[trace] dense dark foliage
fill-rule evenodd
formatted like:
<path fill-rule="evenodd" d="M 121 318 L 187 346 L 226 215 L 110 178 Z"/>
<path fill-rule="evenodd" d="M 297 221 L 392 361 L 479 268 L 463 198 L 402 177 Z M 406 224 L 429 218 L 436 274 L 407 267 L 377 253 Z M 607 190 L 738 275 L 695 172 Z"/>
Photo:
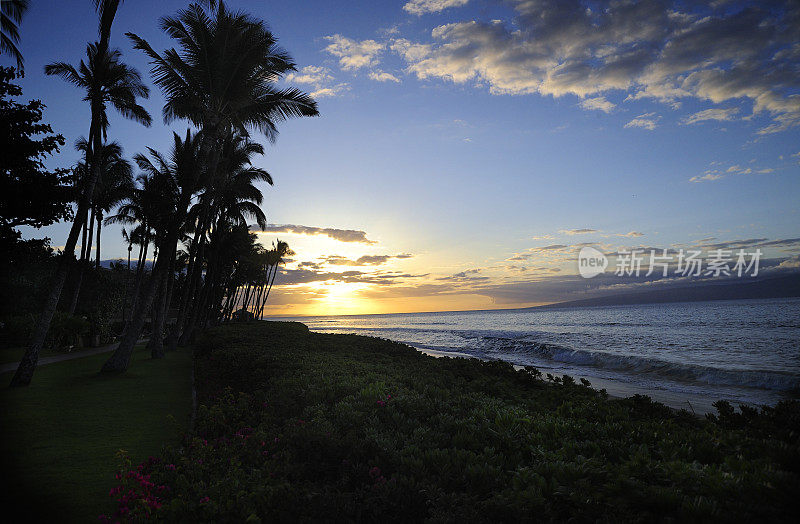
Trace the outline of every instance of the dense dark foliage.
<path fill-rule="evenodd" d="M 8 248 L 9 239 L 15 239 L 19 236 L 13 229 L 20 226 L 43 227 L 60 220 L 70 219 L 72 215 L 71 171 L 64 169 L 48 170 L 44 163 L 47 158 L 59 151 L 59 147 L 64 145 L 64 136 L 54 134 L 50 125 L 42 122 L 44 104 L 36 99 L 23 104 L 11 99 L 22 94 L 21 88 L 13 82 L 18 75 L 13 68 L 0 67 L 0 142 L 3 146 L 3 152 L 0 156 L 0 243 L 0 248 Z"/>
<path fill-rule="evenodd" d="M 789 521 L 797 515 L 796 492 L 800 487 L 799 404 L 782 403 L 773 409 L 734 412 L 722 403 L 720 415 L 703 420 L 640 397 L 617 400 L 571 380 L 546 380 L 534 369 L 518 370 L 506 363 L 427 357 L 399 343 L 358 336 L 312 334 L 301 324 L 263 322 L 212 329 L 196 344 L 196 377 L 200 404 L 195 431 L 184 443 L 134 470 L 120 472 L 123 489 L 111 492 L 120 503 L 117 517 L 134 518 L 149 515 L 172 521 L 255 522 L 273 520 L 489 521 L 554 520 L 560 521 L 755 520 Z"/>

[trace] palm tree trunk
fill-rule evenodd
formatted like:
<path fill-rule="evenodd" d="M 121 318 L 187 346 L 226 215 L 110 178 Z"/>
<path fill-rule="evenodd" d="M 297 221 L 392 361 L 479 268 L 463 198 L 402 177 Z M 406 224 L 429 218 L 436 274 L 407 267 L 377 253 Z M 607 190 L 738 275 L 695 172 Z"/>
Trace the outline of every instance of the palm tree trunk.
<path fill-rule="evenodd" d="M 182 308 L 175 328 L 170 336 L 170 347 L 186 343 L 189 339 L 193 330 L 192 321 L 197 319 L 194 315 L 196 308 L 192 308 L 191 317 L 188 311 L 190 292 L 199 290 L 199 277 L 202 270 L 202 264 L 205 239 L 205 232 L 212 215 L 209 202 L 204 208 L 198 221 L 198 232 L 202 234 L 199 239 L 201 242 L 197 249 L 194 261 L 194 273 L 198 274 L 195 280 L 197 284 L 188 288 L 184 296 L 187 300 L 186 308 Z M 201 155 L 209 160 L 207 166 L 209 174 L 216 175 L 220 157 L 220 150 L 219 143 L 226 130 L 220 127 L 219 123 L 203 122 L 203 137 L 201 145 Z M 191 327 L 187 333 L 187 326 Z M 198 239 L 197 232 L 194 238 Z M 200 267 L 196 267 L 199 261 Z"/>
<path fill-rule="evenodd" d="M 278 264 L 276 263 L 273 270 L 272 277 L 269 284 L 266 294 L 264 298 L 264 303 L 262 307 L 262 310 L 264 306 L 265 307 L 267 300 L 271 290 L 273 284 L 276 277 L 278 268 Z"/>
<path fill-rule="evenodd" d="M 86 218 L 85 216 L 81 218 L 84 224 L 82 229 L 81 250 L 80 261 L 83 262 L 86 256 L 87 242 L 87 227 Z"/>
<path fill-rule="evenodd" d="M 91 253 L 93 242 L 93 238 L 95 214 L 95 209 L 92 207 L 90 219 L 85 224 L 84 231 L 88 230 L 88 238 L 85 251 L 82 255 L 77 268 L 77 273 L 70 304 L 67 312 L 73 316 L 77 308 L 84 275 L 86 266 L 91 259 Z"/>
<path fill-rule="evenodd" d="M 128 302 L 129 298 L 130 286 L 130 275 L 131 257 L 132 245 L 129 243 L 128 248 L 127 269 L 125 277 L 125 294 L 123 303 L 122 316 L 123 324 L 126 324 Z"/>
<path fill-rule="evenodd" d="M 29 385 L 35 370 L 41 350 L 43 346 L 59 301 L 67 275 L 74 258 L 74 253 L 81 230 L 84 224 L 80 217 L 85 216 L 89 208 L 90 200 L 100 173 L 100 163 L 92 161 L 91 176 L 79 201 L 75 220 L 71 226 L 65 247 L 63 256 L 59 258 L 58 265 L 40 316 L 34 329 L 27 349 L 13 377 L 10 386 L 16 387 Z M 93 151 L 100 151 L 99 117 L 101 108 L 93 103 L 89 138 L 94 144 Z"/>
<path fill-rule="evenodd" d="M 101 237 L 101 230 L 102 224 L 103 214 L 102 210 L 98 210 L 97 217 L 97 234 L 96 257 L 96 270 L 100 270 L 100 261 L 101 247 L 100 243 Z"/>
<path fill-rule="evenodd" d="M 127 370 L 135 345 L 141 334 L 146 318 L 149 309 L 153 301 L 160 275 L 163 270 L 157 261 L 153 273 L 147 280 L 141 291 L 141 296 L 137 303 L 130 322 L 121 339 L 120 343 L 114 352 L 105 363 L 101 369 L 102 372 L 121 372 Z"/>
<path fill-rule="evenodd" d="M 174 257 L 176 246 L 172 248 L 166 248 L 164 255 L 169 257 L 168 268 L 161 277 L 158 289 L 157 298 L 153 305 L 152 330 L 152 334 L 147 346 L 147 349 L 151 351 L 151 357 L 155 359 L 164 358 L 164 329 L 169 301 L 170 283 L 174 269 Z"/>
<path fill-rule="evenodd" d="M 157 290 L 156 298 L 152 308 L 152 332 L 146 348 L 151 351 L 151 358 L 158 359 L 164 357 L 163 334 L 166 297 L 167 272 L 165 271 L 158 277 L 159 281 Z"/>
<path fill-rule="evenodd" d="M 173 251 L 168 270 L 167 283 L 167 290 L 164 308 L 164 316 L 165 328 L 167 322 L 169 319 L 169 312 L 172 302 L 175 280 L 175 257 L 177 250 L 177 244 L 173 250 Z"/>
<path fill-rule="evenodd" d="M 146 234 L 142 242 L 141 258 L 137 267 L 137 272 L 132 299 L 132 310 L 135 310 L 138 301 L 142 280 L 144 279 L 146 258 L 149 246 L 149 236 Z"/>
<path fill-rule="evenodd" d="M 153 302 L 159 282 L 169 263 L 170 247 L 176 245 L 179 232 L 178 226 L 173 226 L 167 233 L 162 245 L 158 246 L 159 255 L 156 259 L 151 276 L 146 282 L 142 289 L 130 322 L 121 339 L 120 344 L 101 369 L 102 372 L 121 372 L 127 370 L 136 343 L 142 333 L 147 313 Z"/>
<path fill-rule="evenodd" d="M 201 241 L 201 234 L 204 227 L 205 217 L 204 211 L 199 218 L 195 232 L 194 237 L 189 249 L 189 256 L 188 265 L 184 287 L 182 291 L 177 318 L 175 324 L 167 337 L 168 350 L 172 351 L 176 349 L 187 317 L 189 306 L 189 300 L 191 296 L 191 289 L 194 284 L 196 274 L 200 272 L 202 268 L 197 269 L 199 245 Z"/>

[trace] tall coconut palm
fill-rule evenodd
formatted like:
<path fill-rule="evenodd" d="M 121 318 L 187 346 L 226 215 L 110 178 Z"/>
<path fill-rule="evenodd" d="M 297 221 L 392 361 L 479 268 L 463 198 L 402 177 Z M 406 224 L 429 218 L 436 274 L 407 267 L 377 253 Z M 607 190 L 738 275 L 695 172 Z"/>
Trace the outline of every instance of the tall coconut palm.
<path fill-rule="evenodd" d="M 109 212 L 123 201 L 134 189 L 133 169 L 131 163 L 124 158 L 122 146 L 116 141 L 102 144 L 96 159 L 100 165 L 100 177 L 97 181 L 91 201 L 92 214 L 97 227 L 96 266 L 99 267 L 100 256 L 100 242 L 103 219 L 104 214 Z M 83 152 L 86 157 L 91 153 L 91 148 L 86 138 L 80 138 L 76 144 L 76 149 Z"/>
<path fill-rule="evenodd" d="M 171 179 L 148 173 L 143 173 L 136 178 L 137 185 L 123 199 L 116 213 L 106 218 L 106 224 L 118 223 L 135 226 L 131 235 L 138 239 L 140 247 L 133 294 L 133 308 L 136 307 L 139 291 L 144 280 L 148 253 L 151 244 L 157 246 L 159 232 L 172 211 L 169 204 L 172 199 L 175 189 Z"/>
<path fill-rule="evenodd" d="M 96 248 L 96 268 L 99 269 L 101 257 L 101 234 L 104 215 L 119 205 L 131 191 L 134 186 L 133 170 L 130 162 L 122 157 L 122 149 L 115 141 L 102 147 L 102 160 L 103 166 L 100 179 L 95 189 L 95 194 L 93 201 L 96 212 L 97 241 Z"/>
<path fill-rule="evenodd" d="M 258 307 L 259 318 L 263 318 L 263 311 L 275 280 L 279 266 L 286 263 L 286 257 L 292 257 L 295 253 L 285 241 L 278 240 L 277 245 L 273 244 L 271 265 L 271 275 L 268 273 L 268 286 L 261 302 Z"/>
<path fill-rule="evenodd" d="M 16 61 L 18 69 L 24 74 L 24 60 L 18 46 L 20 40 L 19 27 L 21 20 L 29 6 L 29 0 L 1 0 L 0 5 L 0 54 L 8 54 Z"/>
<path fill-rule="evenodd" d="M 97 229 L 96 242 L 96 268 L 100 267 L 100 245 L 103 215 L 120 203 L 125 196 L 129 194 L 133 187 L 132 168 L 130 162 L 124 159 L 122 147 L 116 142 L 110 142 L 102 145 L 97 156 L 100 172 L 100 177 L 95 186 L 95 190 L 90 202 L 91 214 L 84 230 L 85 237 L 88 228 L 88 238 L 84 242 L 81 259 L 70 306 L 68 312 L 72 315 L 76 309 L 84 275 L 85 266 L 83 262 L 91 259 L 91 251 L 94 237 L 93 233 L 95 225 Z M 86 164 L 91 153 L 91 146 L 85 138 L 80 138 L 76 143 L 76 149 L 84 154 L 86 161 L 79 164 L 76 172 L 81 174 L 83 180 L 78 180 L 78 188 L 83 189 L 86 183 L 86 179 L 89 175 Z"/>
<path fill-rule="evenodd" d="M 169 210 L 169 224 L 162 220 L 161 230 L 166 232 L 170 228 L 183 228 L 190 201 L 204 179 L 204 167 L 199 152 L 200 139 L 187 130 L 185 138 L 173 133 L 173 145 L 171 154 L 168 158 L 152 148 L 148 149 L 151 158 L 141 154 L 136 156 L 135 160 L 140 169 L 151 180 L 164 180 L 171 190 L 162 192 L 148 198 L 162 200 L 165 211 Z M 170 281 L 174 270 L 177 242 L 165 243 L 162 255 L 170 261 L 170 269 L 162 275 L 152 277 L 159 278 L 159 301 L 153 309 L 153 335 L 148 345 L 154 358 L 160 358 L 163 354 L 162 333 L 169 301 Z"/>
<path fill-rule="evenodd" d="M 138 72 L 121 61 L 121 53 L 117 50 L 109 50 L 100 44 L 88 44 L 87 49 L 87 62 L 82 60 L 78 68 L 62 62 L 53 63 L 45 67 L 45 74 L 59 76 L 86 91 L 84 99 L 89 103 L 91 110 L 91 119 L 88 142 L 92 145 L 92 151 L 99 151 L 109 125 L 107 111 L 108 104 L 125 117 L 149 126 L 152 120 L 148 112 L 136 100 L 149 97 L 149 89 L 144 85 Z M 100 176 L 101 163 L 90 155 L 90 174 L 81 195 L 73 222 L 65 245 L 64 254 L 60 259 L 51 284 L 51 288 L 33 332 L 30 343 L 12 380 L 11 386 L 23 386 L 29 384 L 35 370 L 36 364 L 59 300 L 72 259 L 76 244 L 85 220 L 96 183 Z"/>
<path fill-rule="evenodd" d="M 217 146 L 230 129 L 246 136 L 249 130 L 258 130 L 273 142 L 277 135 L 277 123 L 288 118 L 319 115 L 315 101 L 308 95 L 294 88 L 280 89 L 274 84 L 296 67 L 286 52 L 277 46 L 276 39 L 263 22 L 246 14 L 230 12 L 221 0 L 215 8 L 212 1 L 207 12 L 200 4 L 192 4 L 187 8 L 179 11 L 176 17 L 161 18 L 161 28 L 179 43 L 180 51 L 172 48 L 159 55 L 142 37 L 128 33 L 136 48 L 145 52 L 151 60 L 153 80 L 164 91 L 166 102 L 162 112 L 166 123 L 176 119 L 186 119 L 202 130 L 204 156 L 208 157 L 208 172 L 217 173 L 218 150 Z M 104 366 L 107 371 L 125 370 L 144 323 L 145 309 L 134 313 L 134 319 L 115 352 Z M 143 303 L 149 304 L 155 292 L 155 282 L 151 282 L 143 296 Z M 170 242 L 177 242 L 179 230 L 171 231 Z M 199 226 L 204 229 L 210 217 L 200 218 Z"/>
<path fill-rule="evenodd" d="M 225 274 L 221 266 L 220 257 L 224 242 L 220 240 L 232 227 L 248 225 L 248 218 L 254 220 L 263 229 L 266 225 L 266 217 L 260 206 L 264 196 L 255 184 L 260 181 L 273 185 L 272 177 L 265 171 L 252 165 L 251 157 L 256 154 L 263 154 L 263 146 L 237 134 L 230 134 L 224 141 L 221 150 L 217 176 L 207 191 L 208 196 L 206 205 L 210 207 L 214 233 L 218 239 L 212 245 L 207 258 L 207 268 L 204 285 L 200 294 L 194 305 L 190 319 L 184 327 L 183 338 L 188 341 L 198 322 L 204 326 L 213 310 L 216 319 L 217 302 L 223 300 L 222 280 Z"/>

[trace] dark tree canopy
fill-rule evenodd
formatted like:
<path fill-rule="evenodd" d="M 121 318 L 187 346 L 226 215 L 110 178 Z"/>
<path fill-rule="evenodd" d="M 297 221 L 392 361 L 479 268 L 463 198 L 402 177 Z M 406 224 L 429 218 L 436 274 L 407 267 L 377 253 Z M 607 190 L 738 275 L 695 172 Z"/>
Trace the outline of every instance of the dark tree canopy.
<path fill-rule="evenodd" d="M 65 142 L 63 135 L 55 135 L 50 125 L 41 122 L 44 105 L 40 100 L 33 100 L 23 105 L 11 99 L 22 94 L 21 88 L 13 82 L 17 76 L 14 68 L 0 68 L 0 143 L 3 149 L 0 161 L 0 237 L 16 236 L 13 229 L 20 226 L 43 227 L 58 221 L 72 219 L 72 171 L 65 169 L 48 170 L 45 165 L 46 158 L 56 153 Z"/>

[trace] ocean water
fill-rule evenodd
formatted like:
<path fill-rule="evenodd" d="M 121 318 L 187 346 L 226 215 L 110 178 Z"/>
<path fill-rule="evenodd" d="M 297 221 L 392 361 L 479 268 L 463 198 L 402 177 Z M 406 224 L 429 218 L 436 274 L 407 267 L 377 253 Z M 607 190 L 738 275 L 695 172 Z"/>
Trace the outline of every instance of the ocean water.
<path fill-rule="evenodd" d="M 380 337 L 405 343 L 432 354 L 504 360 L 517 365 L 532 365 L 544 372 L 566 374 L 621 386 L 623 390 L 648 394 L 657 399 L 682 395 L 686 398 L 725 399 L 733 402 L 771 405 L 784 398 L 800 398 L 800 299 L 779 299 L 701 302 L 601 307 L 314 317 L 299 318 L 313 331 L 329 333 L 351 333 Z"/>

